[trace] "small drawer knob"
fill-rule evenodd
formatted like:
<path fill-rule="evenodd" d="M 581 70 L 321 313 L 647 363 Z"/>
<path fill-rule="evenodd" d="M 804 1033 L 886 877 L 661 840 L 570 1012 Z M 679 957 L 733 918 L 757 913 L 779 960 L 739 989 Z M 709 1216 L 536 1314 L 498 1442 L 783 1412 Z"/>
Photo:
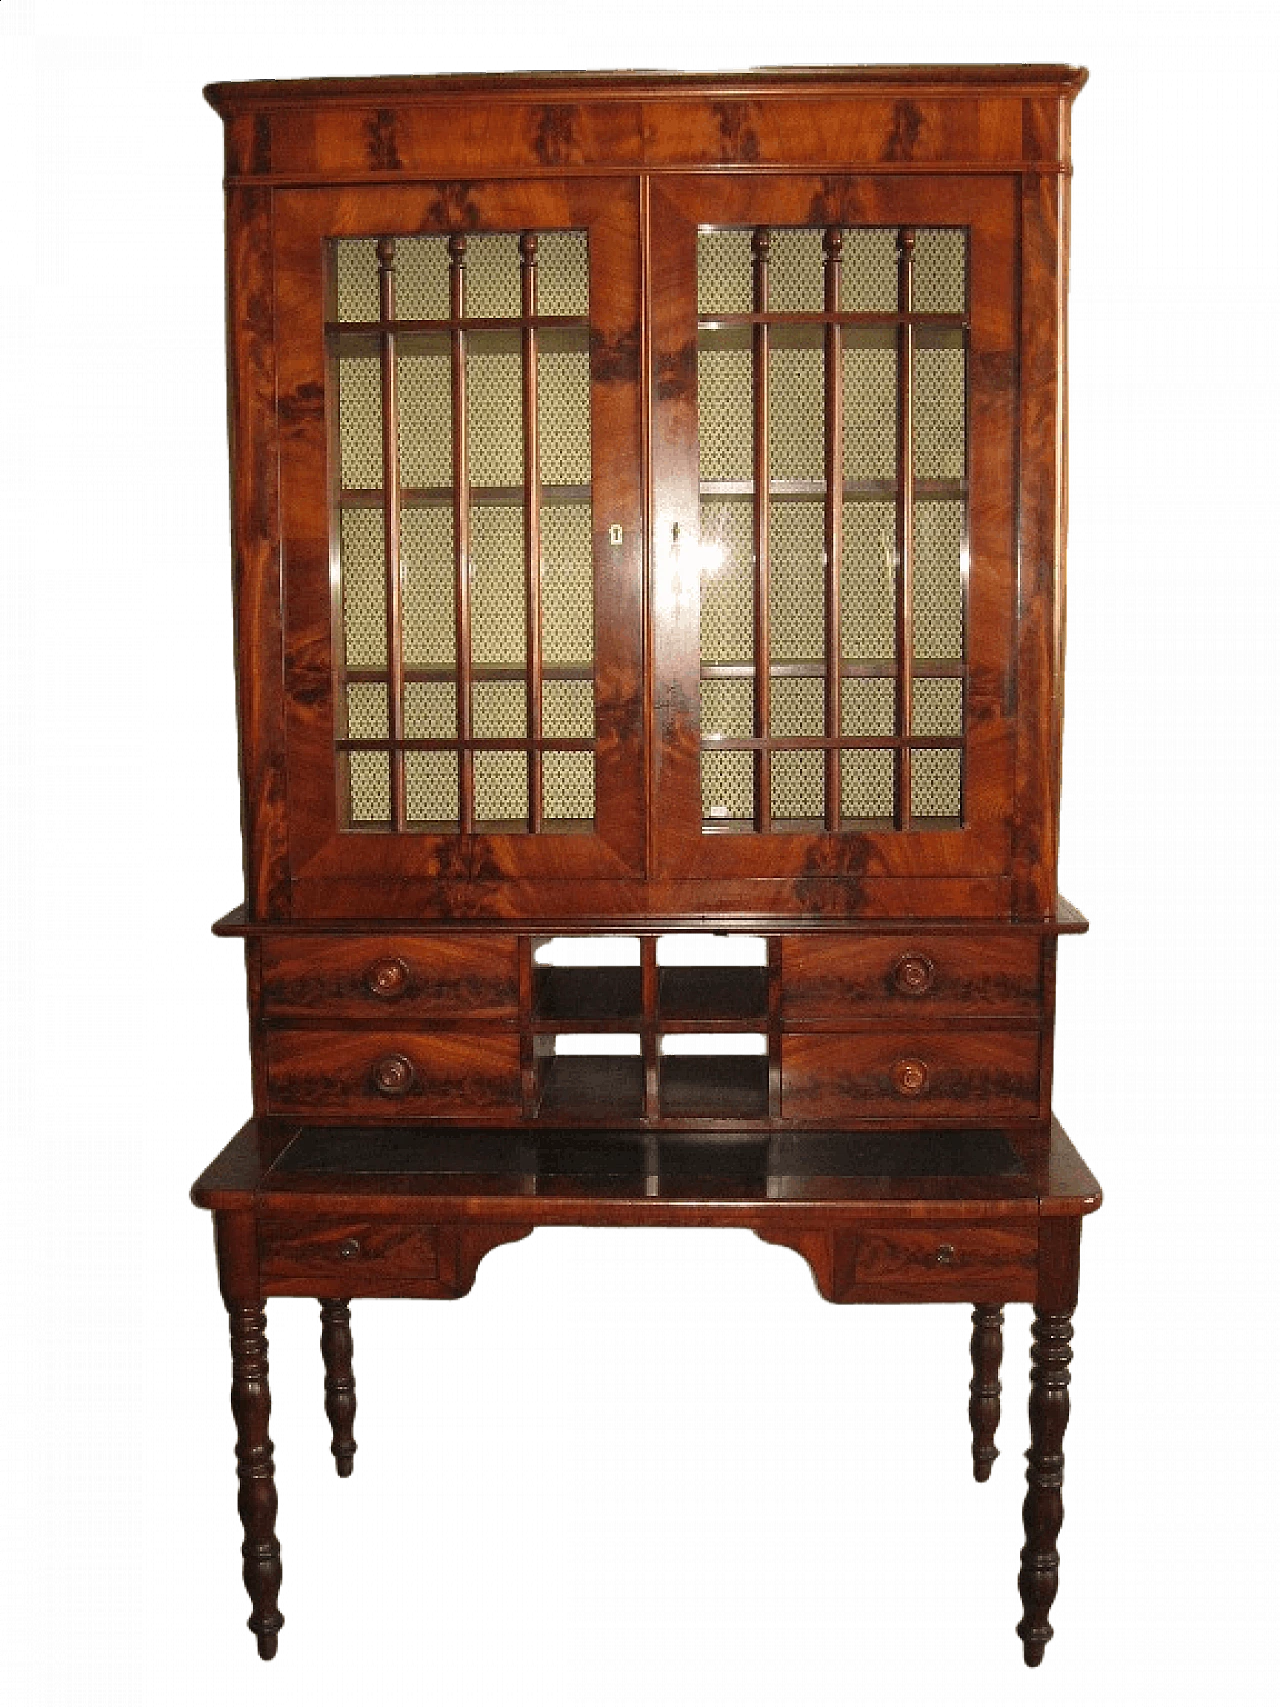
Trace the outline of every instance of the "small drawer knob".
<path fill-rule="evenodd" d="M 361 1245 L 359 1239 L 354 1237 L 348 1237 L 342 1241 L 338 1248 L 339 1257 L 346 1260 L 353 1260 L 361 1255 Z"/>
<path fill-rule="evenodd" d="M 932 960 L 926 955 L 919 953 L 907 953 L 897 961 L 893 975 L 895 985 L 900 992 L 909 995 L 922 995 L 932 989 L 936 979 L 936 969 Z"/>
<path fill-rule="evenodd" d="M 892 1078 L 895 1089 L 900 1094 L 906 1096 L 915 1096 L 923 1092 L 928 1083 L 929 1075 L 926 1063 L 916 1058 L 905 1058 L 896 1062 L 892 1070 Z"/>
<path fill-rule="evenodd" d="M 364 975 L 365 985 L 372 994 L 386 998 L 391 998 L 401 995 L 408 985 L 409 970 L 405 962 L 397 957 L 384 957 L 373 962 L 367 969 Z"/>
<path fill-rule="evenodd" d="M 375 1088 L 382 1094 L 390 1097 L 403 1096 L 411 1089 L 415 1079 L 415 1072 L 412 1062 L 402 1055 L 394 1054 L 383 1058 L 375 1064 L 372 1075 Z"/>
<path fill-rule="evenodd" d="M 948 1243 L 939 1244 L 936 1254 L 936 1263 L 941 1266 L 948 1266 L 954 1263 L 956 1254 L 954 1246 Z"/>

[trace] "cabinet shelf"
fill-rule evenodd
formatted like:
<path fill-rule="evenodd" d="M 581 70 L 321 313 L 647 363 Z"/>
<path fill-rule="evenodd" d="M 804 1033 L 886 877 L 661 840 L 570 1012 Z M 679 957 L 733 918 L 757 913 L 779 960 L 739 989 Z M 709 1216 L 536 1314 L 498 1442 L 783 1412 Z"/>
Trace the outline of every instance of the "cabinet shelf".
<path fill-rule="evenodd" d="M 660 1065 L 660 1108 L 664 1118 L 754 1119 L 766 1117 L 768 1110 L 769 1061 L 767 1056 L 710 1056 L 683 1055 L 662 1057 Z"/>
<path fill-rule="evenodd" d="M 843 678 L 895 678 L 897 673 L 896 661 L 891 658 L 847 659 L 842 661 L 841 674 Z M 773 659 L 769 666 L 770 677 L 826 677 L 826 665 L 822 659 Z M 752 680 L 755 675 L 754 663 L 742 661 L 703 661 L 700 674 L 703 680 Z M 912 677 L 963 678 L 965 674 L 964 660 L 955 658 L 915 659 L 912 663 Z"/>
<path fill-rule="evenodd" d="M 400 487 L 399 495 L 401 509 L 415 510 L 437 508 L 452 510 L 456 494 L 453 486 Z M 526 489 L 521 485 L 472 485 L 467 488 L 471 506 L 523 508 Z M 538 488 L 541 506 L 590 504 L 592 495 L 590 483 L 542 484 Z M 338 492 L 338 507 L 345 510 L 381 510 L 384 500 L 383 488 L 378 487 L 349 487 Z"/>
<path fill-rule="evenodd" d="M 544 1057 L 540 1063 L 538 1113 L 543 1118 L 611 1120 L 642 1117 L 644 1110 L 644 1064 L 639 1056 L 555 1056 Z"/>
<path fill-rule="evenodd" d="M 898 495 L 898 483 L 892 479 L 845 479 L 841 485 L 845 501 L 894 501 Z M 824 480 L 773 478 L 768 483 L 769 497 L 776 499 L 820 501 L 825 496 L 826 486 Z M 968 482 L 961 479 L 930 479 L 916 478 L 913 482 L 914 497 L 918 500 L 962 500 L 968 496 Z M 751 499 L 755 492 L 755 483 L 750 479 L 700 480 L 699 491 L 701 498 Z"/>

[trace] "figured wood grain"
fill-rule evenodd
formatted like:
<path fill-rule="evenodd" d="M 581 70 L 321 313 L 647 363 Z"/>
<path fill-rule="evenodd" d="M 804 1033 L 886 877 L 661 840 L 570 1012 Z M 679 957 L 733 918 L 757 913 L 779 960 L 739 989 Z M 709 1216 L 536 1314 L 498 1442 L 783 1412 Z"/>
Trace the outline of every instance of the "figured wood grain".
<path fill-rule="evenodd" d="M 263 1004 L 266 1015 L 375 1019 L 436 1017 L 467 1021 L 517 1019 L 519 989 L 516 936 L 510 934 L 468 939 L 450 936 L 412 937 L 378 935 L 328 939 L 270 938 L 263 943 Z M 404 968 L 403 980 L 384 993 L 370 987 L 371 969 L 398 964 Z"/>
<path fill-rule="evenodd" d="M 512 1115 L 520 1111 L 520 1039 L 512 1032 L 471 1033 L 457 1032 L 307 1030 L 269 1032 L 265 1042 L 270 1113 L 340 1113 L 378 1120 L 454 1119 Z M 377 1090 L 375 1075 L 381 1063 L 391 1060 L 408 1062 L 412 1071 L 399 1094 L 389 1095 Z"/>
<path fill-rule="evenodd" d="M 781 1049 L 783 1118 L 794 1121 L 830 1124 L 853 1118 L 909 1119 L 922 1122 L 953 1117 L 1035 1117 L 1039 1107 L 1039 1035 L 1035 1029 L 930 1029 L 922 1025 L 905 1030 L 783 1034 Z M 920 1089 L 900 1090 L 894 1068 L 906 1061 L 922 1063 L 926 1080 Z"/>
<path fill-rule="evenodd" d="M 783 1013 L 786 1021 L 896 1015 L 926 1018 L 934 1014 L 1036 1014 L 1041 1003 L 1041 938 L 1009 934 L 966 937 L 924 934 L 858 934 L 803 937 L 787 933 L 781 936 Z M 925 987 L 912 988 L 911 973 L 917 969 Z"/>

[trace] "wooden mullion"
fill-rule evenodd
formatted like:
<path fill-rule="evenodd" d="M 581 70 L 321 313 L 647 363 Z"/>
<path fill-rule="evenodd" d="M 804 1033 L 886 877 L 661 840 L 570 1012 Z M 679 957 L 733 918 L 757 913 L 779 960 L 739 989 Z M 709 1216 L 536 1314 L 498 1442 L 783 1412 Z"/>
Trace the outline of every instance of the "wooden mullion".
<path fill-rule="evenodd" d="M 824 477 L 825 624 L 824 633 L 825 689 L 825 735 L 836 739 L 841 733 L 842 652 L 840 582 L 842 547 L 843 462 L 843 332 L 838 322 L 828 321 L 824 333 Z M 839 310 L 843 231 L 834 225 L 824 232 L 824 306 L 829 314 Z M 841 820 L 841 756 L 838 748 L 827 748 L 825 761 L 824 820 L 827 831 L 839 831 Z"/>
<path fill-rule="evenodd" d="M 386 642 L 388 666 L 388 726 L 390 738 L 390 811 L 392 830 L 403 831 L 406 826 L 403 653 L 400 524 L 400 490 L 395 313 L 396 301 L 395 238 L 380 238 L 376 247 L 379 270 L 382 439 Z"/>
<path fill-rule="evenodd" d="M 769 624 L 769 329 L 766 321 L 757 319 L 752 326 L 754 611 L 753 619 L 754 701 L 754 733 L 763 744 L 757 754 L 754 769 L 754 828 L 758 833 L 771 830 L 771 766 L 767 741 L 770 724 Z M 758 316 L 768 312 L 768 260 L 771 237 L 769 229 L 760 226 L 752 233 L 753 309 Z"/>
<path fill-rule="evenodd" d="M 457 686 L 457 721 L 459 785 L 459 829 L 464 836 L 474 831 L 474 792 L 472 751 L 469 745 L 472 735 L 470 552 L 470 495 L 466 383 L 467 333 L 463 326 L 466 292 L 466 236 L 455 233 L 448 238 L 450 265 L 450 326 L 455 586 L 455 651 Z"/>
<path fill-rule="evenodd" d="M 644 1103 L 646 1120 L 654 1120 L 660 1117 L 659 1006 L 659 973 L 656 954 L 657 936 L 643 934 L 640 939 L 642 1000 L 642 1051 L 644 1067 Z"/>
<path fill-rule="evenodd" d="M 911 728 L 913 621 L 914 515 L 913 376 L 914 332 L 912 321 L 914 227 L 902 227 L 898 237 L 898 302 L 899 312 L 897 396 L 897 453 L 895 635 L 896 681 L 895 730 L 900 742 L 896 750 L 893 818 L 895 830 L 911 827 L 911 749 L 907 743 Z"/>
<path fill-rule="evenodd" d="M 521 334 L 524 449 L 524 482 L 523 487 L 526 594 L 526 728 L 531 739 L 542 739 L 542 654 L 541 627 L 540 479 L 538 421 L 538 337 L 535 321 L 537 309 L 537 234 L 525 231 L 520 237 L 522 310 L 524 321 Z M 543 826 L 543 767 L 541 750 L 535 746 L 529 757 L 528 794 L 528 826 L 531 833 L 539 833 Z"/>

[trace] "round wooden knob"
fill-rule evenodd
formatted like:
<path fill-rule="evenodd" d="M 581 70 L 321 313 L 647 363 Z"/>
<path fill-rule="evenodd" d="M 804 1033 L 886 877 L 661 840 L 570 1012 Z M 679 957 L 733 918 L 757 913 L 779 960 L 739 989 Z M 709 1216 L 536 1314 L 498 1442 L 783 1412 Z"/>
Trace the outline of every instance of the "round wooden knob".
<path fill-rule="evenodd" d="M 893 975 L 895 985 L 900 992 L 910 995 L 918 995 L 926 993 L 933 987 L 936 976 L 936 967 L 929 957 L 920 953 L 908 953 L 900 958 L 896 964 Z"/>
<path fill-rule="evenodd" d="M 892 1070 L 892 1078 L 895 1089 L 900 1094 L 906 1096 L 919 1095 L 927 1086 L 929 1077 L 928 1070 L 924 1062 L 915 1058 L 905 1058 L 896 1062 Z"/>
<path fill-rule="evenodd" d="M 414 1084 L 415 1072 L 412 1062 L 402 1055 L 394 1054 L 383 1058 L 374 1065 L 372 1076 L 375 1088 L 382 1094 L 392 1097 L 405 1095 Z"/>
<path fill-rule="evenodd" d="M 364 975 L 365 986 L 375 995 L 390 998 L 402 994 L 408 984 L 409 970 L 405 962 L 397 957 L 386 957 L 377 960 L 368 967 Z"/>
<path fill-rule="evenodd" d="M 339 1257 L 348 1260 L 353 1260 L 361 1254 L 361 1245 L 359 1239 L 354 1237 L 348 1237 L 342 1241 L 338 1248 Z"/>
<path fill-rule="evenodd" d="M 942 1266 L 949 1266 L 954 1262 L 956 1253 L 953 1245 L 945 1243 L 939 1246 L 936 1253 L 936 1262 Z"/>

